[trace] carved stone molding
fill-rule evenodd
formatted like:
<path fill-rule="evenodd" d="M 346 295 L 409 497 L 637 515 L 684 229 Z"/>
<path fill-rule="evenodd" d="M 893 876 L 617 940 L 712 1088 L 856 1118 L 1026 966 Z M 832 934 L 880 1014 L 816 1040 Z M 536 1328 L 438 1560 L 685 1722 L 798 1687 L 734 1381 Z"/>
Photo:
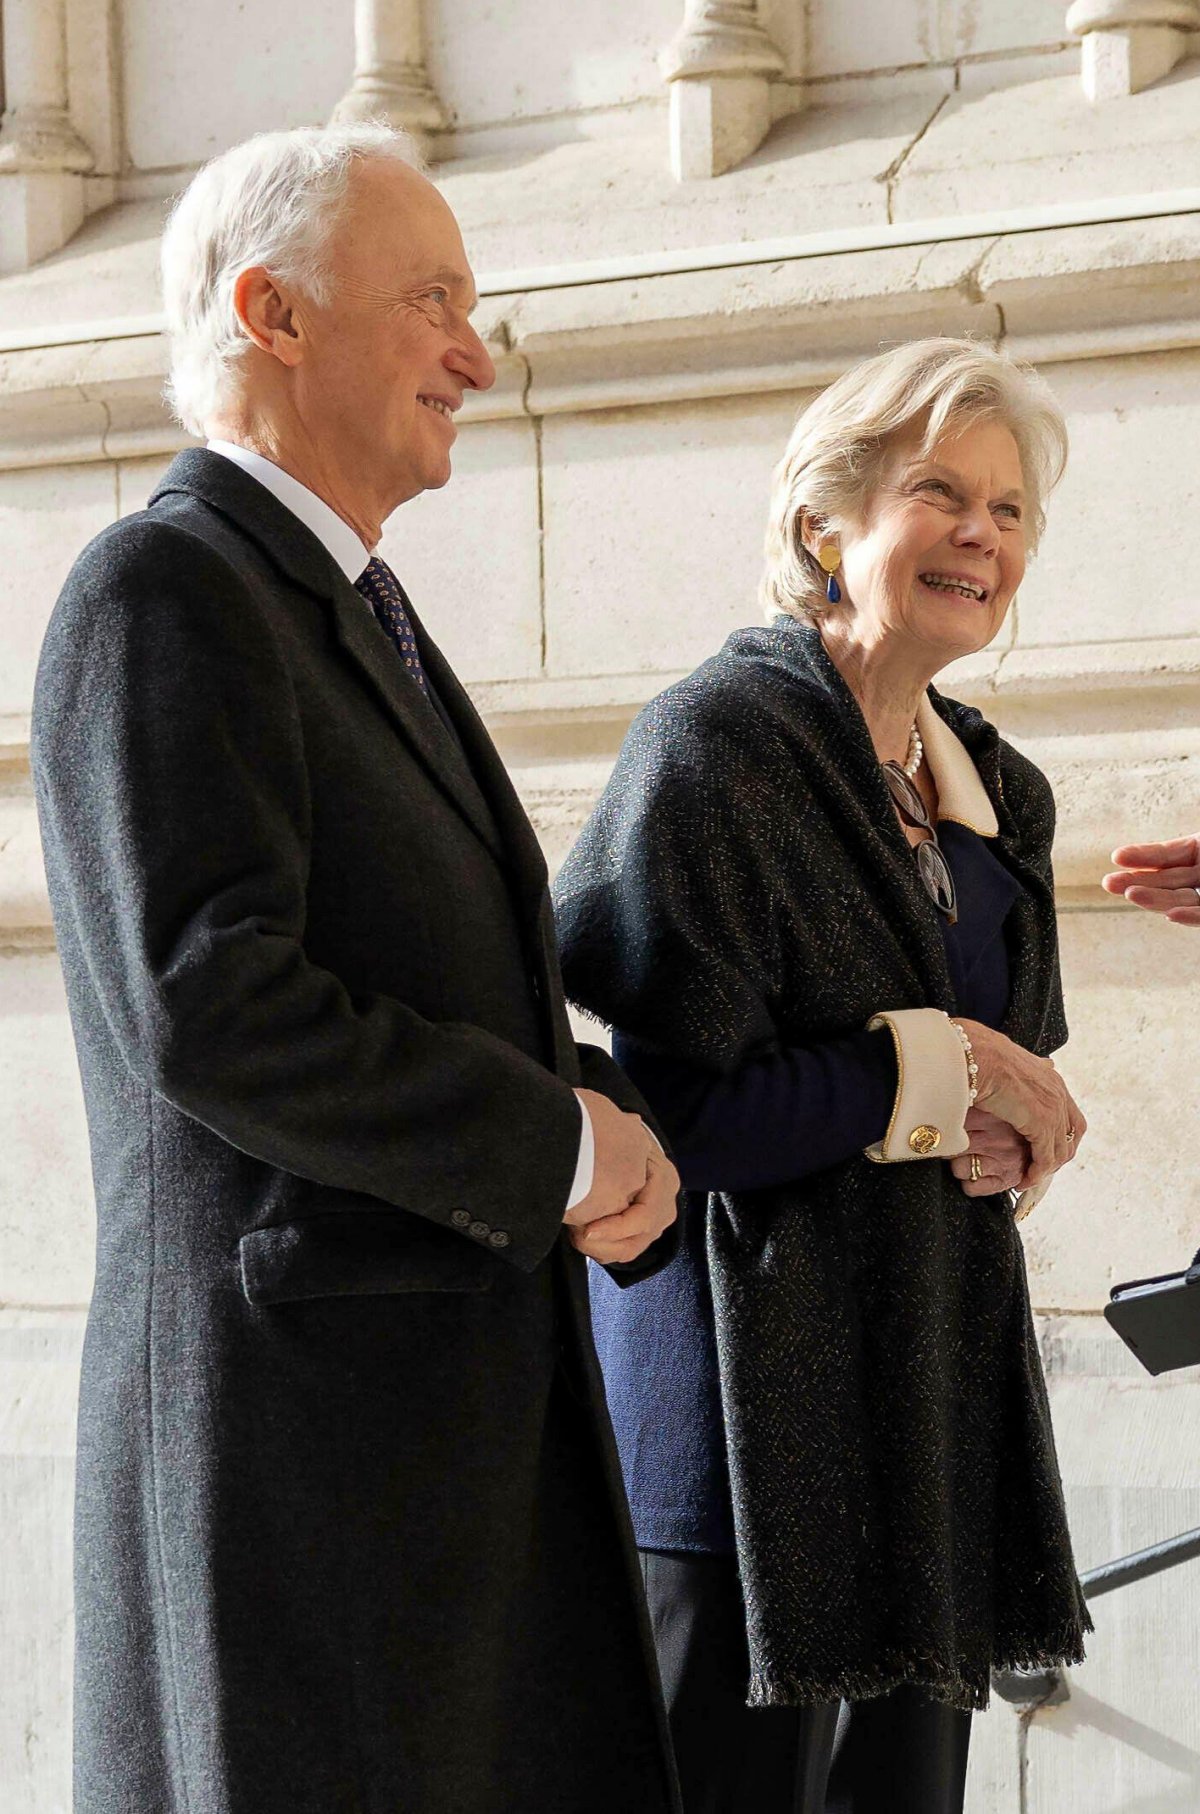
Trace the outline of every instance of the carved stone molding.
<path fill-rule="evenodd" d="M 1200 0 L 1074 0 L 1065 18 L 1068 31 L 1083 39 L 1081 76 L 1086 96 L 1095 103 L 1131 95 L 1158 82 L 1179 62 L 1187 45 L 1187 33 L 1200 28 Z"/>
<path fill-rule="evenodd" d="M 670 86 L 670 150 L 672 171 L 678 181 L 715 177 L 739 164 L 762 144 L 771 123 L 770 85 L 783 71 L 783 58 L 758 19 L 757 0 L 686 0 L 684 22 L 677 37 L 663 54 L 661 69 Z"/>
<path fill-rule="evenodd" d="M 94 166 L 93 154 L 75 130 L 68 115 L 65 0 L 6 0 L 0 9 L 7 104 L 0 126 L 0 273 L 26 269 L 66 243 L 82 223 L 85 209 L 83 175 Z"/>
<path fill-rule="evenodd" d="M 355 68 L 352 86 L 333 111 L 332 124 L 378 119 L 412 134 L 425 154 L 429 152 L 432 136 L 447 126 L 446 114 L 431 84 L 425 67 L 421 0 L 355 0 Z"/>

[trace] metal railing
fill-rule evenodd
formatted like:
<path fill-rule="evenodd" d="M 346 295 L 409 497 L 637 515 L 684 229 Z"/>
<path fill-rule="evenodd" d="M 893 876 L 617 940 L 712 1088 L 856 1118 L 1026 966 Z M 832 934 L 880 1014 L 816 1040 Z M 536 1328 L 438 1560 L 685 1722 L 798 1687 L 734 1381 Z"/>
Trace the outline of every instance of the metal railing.
<path fill-rule="evenodd" d="M 1089 1601 L 1177 1566 L 1200 1556 L 1200 1529 L 1195 1529 L 1092 1569 L 1079 1577 L 1085 1598 Z M 1022 1672 L 996 1671 L 993 1675 L 993 1688 L 1002 1699 L 1023 1708 L 1060 1704 L 1068 1698 L 1069 1692 L 1064 1672 L 1057 1668 Z"/>

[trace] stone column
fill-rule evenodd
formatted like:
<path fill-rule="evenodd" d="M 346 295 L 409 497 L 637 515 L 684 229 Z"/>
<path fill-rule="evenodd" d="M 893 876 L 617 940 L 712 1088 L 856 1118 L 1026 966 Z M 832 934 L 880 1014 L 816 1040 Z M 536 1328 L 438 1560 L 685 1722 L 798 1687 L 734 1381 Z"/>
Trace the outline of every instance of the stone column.
<path fill-rule="evenodd" d="M 4 0 L 0 3 L 7 107 L 0 124 L 0 273 L 24 269 L 65 244 L 82 222 L 84 214 L 83 174 L 94 166 L 93 154 L 72 127 L 68 114 L 65 0 Z"/>
<path fill-rule="evenodd" d="M 1173 68 L 1183 55 L 1189 31 L 1200 27 L 1200 0 L 1073 0 L 1066 17 L 1067 30 L 1083 39 L 1081 79 L 1088 99 L 1097 102 L 1133 94 L 1157 82 Z"/>
<path fill-rule="evenodd" d="M 771 124 L 770 89 L 772 79 L 783 71 L 783 58 L 759 21 L 756 0 L 685 0 L 685 19 L 677 37 L 663 54 L 660 66 L 670 86 L 670 145 L 672 170 L 677 180 L 714 177 L 733 168 L 759 147 Z"/>
<path fill-rule="evenodd" d="M 355 0 L 355 70 L 352 86 L 334 110 L 332 123 L 377 119 L 411 132 L 424 152 L 429 152 L 431 136 L 447 126 L 446 116 L 425 70 L 421 0 Z"/>

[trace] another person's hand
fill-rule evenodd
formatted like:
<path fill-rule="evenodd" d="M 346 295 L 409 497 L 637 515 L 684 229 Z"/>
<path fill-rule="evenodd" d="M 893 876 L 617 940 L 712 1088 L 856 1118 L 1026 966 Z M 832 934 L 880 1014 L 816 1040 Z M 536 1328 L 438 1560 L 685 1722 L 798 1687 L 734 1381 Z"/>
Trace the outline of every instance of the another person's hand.
<path fill-rule="evenodd" d="M 970 1020 L 960 1020 L 973 1046 L 976 1065 L 977 1107 L 1006 1122 L 1029 1143 L 1032 1158 L 1024 1180 L 1025 1189 L 1034 1186 L 1075 1157 L 1087 1128 L 1086 1120 L 1050 1059 L 1032 1054 L 994 1029 Z"/>
<path fill-rule="evenodd" d="M 1120 867 L 1103 877 L 1101 885 L 1109 893 L 1122 895 L 1136 907 L 1161 914 L 1173 923 L 1200 928 L 1200 834 L 1165 842 L 1122 846 L 1112 851 L 1112 861 Z"/>
<path fill-rule="evenodd" d="M 570 1227 L 570 1240 L 578 1250 L 602 1265 L 628 1263 L 638 1258 L 676 1219 L 680 1180 L 675 1168 L 656 1145 L 648 1160 L 648 1171 L 644 1187 L 625 1210 L 591 1222 L 583 1227 Z"/>
<path fill-rule="evenodd" d="M 989 1111 L 973 1107 L 966 1114 L 965 1127 L 970 1139 L 968 1151 L 949 1160 L 953 1175 L 960 1180 L 964 1193 L 970 1197 L 989 1196 L 1008 1189 L 1021 1190 L 1028 1186 L 1032 1155 L 1029 1142 L 1008 1123 Z"/>

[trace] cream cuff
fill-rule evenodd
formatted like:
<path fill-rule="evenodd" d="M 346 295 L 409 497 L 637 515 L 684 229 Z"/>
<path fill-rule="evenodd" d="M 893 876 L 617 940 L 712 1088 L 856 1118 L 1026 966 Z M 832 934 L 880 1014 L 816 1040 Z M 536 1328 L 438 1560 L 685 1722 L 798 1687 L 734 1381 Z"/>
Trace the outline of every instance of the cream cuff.
<path fill-rule="evenodd" d="M 864 1149 L 868 1159 L 883 1163 L 956 1156 L 966 1151 L 970 1142 L 964 1124 L 970 1100 L 969 1079 L 963 1046 L 947 1015 L 938 1009 L 924 1008 L 880 1012 L 868 1022 L 868 1031 L 887 1027 L 894 1041 L 899 1082 L 888 1129 L 882 1140 Z"/>

